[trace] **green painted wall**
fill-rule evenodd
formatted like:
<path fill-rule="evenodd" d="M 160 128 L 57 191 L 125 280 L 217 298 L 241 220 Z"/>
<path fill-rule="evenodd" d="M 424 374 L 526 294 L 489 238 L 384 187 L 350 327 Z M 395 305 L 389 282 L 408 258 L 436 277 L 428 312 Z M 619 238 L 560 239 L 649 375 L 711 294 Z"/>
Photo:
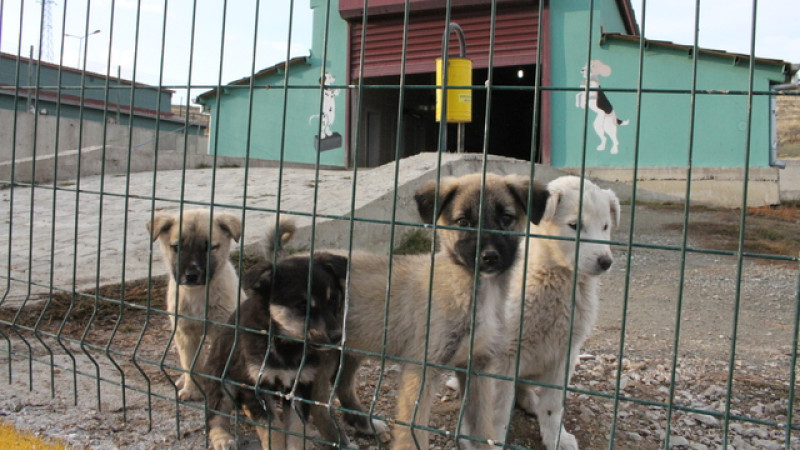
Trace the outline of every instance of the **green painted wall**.
<path fill-rule="evenodd" d="M 250 91 L 248 85 L 223 87 L 218 106 L 216 96 L 207 97 L 204 103 L 211 111 L 210 152 L 225 156 L 249 156 L 256 159 L 280 160 L 283 152 L 283 161 L 316 164 L 318 154 L 320 165 L 345 166 L 345 128 L 346 90 L 334 86 L 346 84 L 347 26 L 338 14 L 338 1 L 310 0 L 314 19 L 311 55 L 307 62 L 289 65 L 288 89 L 284 89 L 285 74 L 283 70 L 256 78 L 253 84 L 259 88 L 253 91 L 252 114 L 250 114 Z M 322 144 L 335 147 L 318 152 L 315 144 L 320 131 L 320 111 L 324 103 L 327 110 L 328 102 L 333 102 L 333 112 L 330 131 L 335 136 Z M 333 76 L 332 87 L 326 96 L 320 86 L 320 79 L 323 73 L 323 56 L 327 61 L 324 65 L 324 72 Z M 252 123 L 248 148 L 248 122 Z M 331 144 L 336 141 L 336 134 L 339 138 L 339 145 Z M 328 26 L 327 39 L 325 35 L 326 22 Z"/>
<path fill-rule="evenodd" d="M 601 31 L 625 33 L 613 0 L 598 0 L 590 34 L 590 15 L 584 0 L 562 0 L 551 4 L 551 78 L 553 86 L 551 120 L 551 164 L 556 167 L 579 167 L 584 164 L 590 167 L 633 167 L 636 148 L 637 121 L 639 127 L 638 160 L 640 167 L 680 167 L 688 165 L 690 145 L 692 141 L 691 165 L 702 167 L 741 167 L 745 160 L 748 112 L 746 95 L 721 95 L 721 91 L 748 91 L 749 62 L 745 60 L 736 64 L 731 56 L 719 57 L 701 53 L 697 66 L 697 90 L 715 90 L 718 94 L 698 94 L 695 102 L 694 137 L 691 141 L 691 96 L 687 93 L 642 93 L 638 118 L 636 92 L 613 92 L 614 89 L 637 89 L 640 60 L 639 43 L 610 39 L 600 46 Z M 686 51 L 654 45 L 644 51 L 642 62 L 642 89 L 689 90 L 692 86 L 692 57 Z M 598 130 L 608 138 L 604 150 L 597 150 L 602 141 L 594 126 L 598 113 L 578 107 L 584 103 L 579 96 L 584 78 L 581 71 L 589 59 L 588 39 L 591 39 L 591 60 L 598 60 L 611 69 L 609 75 L 597 77 L 618 119 L 629 123 L 617 126 L 618 154 L 611 154 L 612 143 L 604 129 Z M 770 143 L 770 101 L 767 95 L 753 95 L 752 103 L 750 166 L 768 166 Z M 771 82 L 783 82 L 782 66 L 757 64 L 754 73 L 754 92 L 768 92 Z"/>

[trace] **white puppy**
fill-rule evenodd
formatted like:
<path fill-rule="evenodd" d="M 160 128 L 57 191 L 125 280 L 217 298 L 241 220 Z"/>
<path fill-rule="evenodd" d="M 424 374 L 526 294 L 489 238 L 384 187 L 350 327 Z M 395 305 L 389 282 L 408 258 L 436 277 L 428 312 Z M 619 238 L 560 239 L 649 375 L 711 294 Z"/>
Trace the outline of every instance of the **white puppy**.
<path fill-rule="evenodd" d="M 531 225 L 531 234 L 569 238 L 562 240 L 539 237 L 530 237 L 526 273 L 523 281 L 524 264 L 518 264 L 506 309 L 507 332 L 510 340 L 505 352 L 497 361 L 497 371 L 510 377 L 514 375 L 517 350 L 520 354 L 519 378 L 563 387 L 567 368 L 571 379 L 580 348 L 595 324 L 597 305 L 597 276 L 608 271 L 613 261 L 609 244 L 583 240 L 609 241 L 613 225 L 618 225 L 620 212 L 619 200 L 613 191 L 601 189 L 588 180 L 584 180 L 582 212 L 579 224 L 580 178 L 566 175 L 548 183 L 549 196 L 543 218 L 537 226 Z M 561 423 L 563 411 L 562 389 L 545 388 L 519 383 L 516 396 L 519 407 L 537 416 L 543 441 L 547 449 L 578 449 L 577 442 L 574 436 L 566 431 Z M 504 440 L 512 409 L 514 385 L 510 382 L 495 380 L 493 388 L 499 404 L 495 412 L 495 440 Z M 576 292 L 572 292 L 576 253 L 576 237 L 578 225 L 581 231 L 578 255 Z M 570 317 L 575 314 L 570 338 Z M 524 300 L 519 297 L 524 280 Z M 522 321 L 521 342 L 519 338 L 520 317 Z"/>

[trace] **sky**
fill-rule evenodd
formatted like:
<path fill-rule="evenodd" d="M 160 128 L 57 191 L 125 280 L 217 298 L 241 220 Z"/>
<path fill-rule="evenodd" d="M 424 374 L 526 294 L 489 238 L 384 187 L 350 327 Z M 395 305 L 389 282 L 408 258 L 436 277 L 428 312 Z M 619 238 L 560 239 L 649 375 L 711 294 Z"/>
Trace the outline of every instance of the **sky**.
<path fill-rule="evenodd" d="M 123 78 L 174 89 L 173 103 L 181 104 L 220 83 L 225 84 L 282 61 L 287 57 L 287 43 L 291 40 L 290 57 L 309 55 L 311 45 L 312 16 L 308 0 L 135 0 L 1 0 L 0 48 L 2 52 L 28 56 L 32 45 L 38 58 L 42 1 L 50 3 L 53 62 L 58 63 L 61 55 L 65 66 L 78 67 L 83 64 L 80 38 L 61 36 L 65 33 L 81 37 L 100 29 L 88 38 L 87 70 L 116 76 L 118 67 Z M 750 54 L 753 5 L 757 3 L 755 56 L 800 63 L 800 7 L 797 0 L 700 0 L 699 47 L 746 54 Z M 696 0 L 649 0 L 643 12 L 642 0 L 631 0 L 639 26 L 646 38 L 690 45 L 694 43 Z M 189 94 L 179 86 L 195 86 Z M 137 19 L 139 23 L 138 45 L 136 31 Z M 289 35 L 290 16 L 293 27 Z"/>

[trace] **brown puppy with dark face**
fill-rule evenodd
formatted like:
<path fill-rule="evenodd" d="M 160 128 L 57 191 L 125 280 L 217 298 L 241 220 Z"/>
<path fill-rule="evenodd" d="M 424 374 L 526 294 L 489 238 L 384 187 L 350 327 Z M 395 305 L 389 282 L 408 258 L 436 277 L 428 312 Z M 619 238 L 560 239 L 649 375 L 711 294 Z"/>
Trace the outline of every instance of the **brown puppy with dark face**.
<path fill-rule="evenodd" d="M 182 218 L 177 215 L 164 213 L 155 214 L 152 224 L 148 221 L 147 228 L 153 241 L 159 240 L 165 264 L 170 275 L 166 300 L 166 305 L 175 334 L 175 341 L 182 369 L 188 371 L 176 383 L 180 389 L 178 396 L 183 401 L 199 400 L 203 398 L 197 384 L 193 382 L 189 373 L 203 335 L 203 321 L 206 309 L 206 290 L 208 290 L 208 319 L 224 323 L 235 309 L 238 295 L 245 299 L 244 293 L 240 293 L 238 277 L 230 260 L 230 240 L 238 241 L 241 234 L 241 223 L 237 217 L 228 213 L 215 213 L 212 221 L 209 210 L 184 210 Z M 176 321 L 175 313 L 184 316 Z"/>
<path fill-rule="evenodd" d="M 318 252 L 313 259 L 307 256 L 292 256 L 280 259 L 275 265 L 267 261 L 261 262 L 243 276 L 243 285 L 249 298 L 240 305 L 237 333 L 233 327 L 214 327 L 212 343 L 203 371 L 211 376 L 204 385 L 208 398 L 208 415 L 209 439 L 215 450 L 235 449 L 234 437 L 228 432 L 228 414 L 240 406 L 248 417 L 274 429 L 256 428 L 263 449 L 300 449 L 309 444 L 303 440 L 304 422 L 311 420 L 324 439 L 345 446 L 349 444 L 348 437 L 343 433 L 324 404 L 330 400 L 330 379 L 338 366 L 339 352 L 333 347 L 318 344 L 338 344 L 341 338 L 342 311 L 347 262 L 345 257 Z M 273 391 L 318 403 L 298 403 L 265 391 Z M 227 322 L 231 325 L 238 323 L 235 313 Z M 313 273 L 309 284 L 309 265 L 313 265 Z"/>
<path fill-rule="evenodd" d="M 417 191 L 415 198 L 420 215 L 426 223 L 437 223 L 438 250 L 433 259 L 430 254 L 393 257 L 388 303 L 386 299 L 390 262 L 387 257 L 357 252 L 352 254 L 350 270 L 349 311 L 346 320 L 345 348 L 382 354 L 384 337 L 386 358 L 403 362 L 393 436 L 393 448 L 428 448 L 428 434 L 415 427 L 428 427 L 430 409 L 439 370 L 424 363 L 466 368 L 471 357 L 472 370 L 485 370 L 492 356 L 499 351 L 503 335 L 502 314 L 512 267 L 517 258 L 520 236 L 503 233 L 525 231 L 527 216 L 535 223 L 542 217 L 548 193 L 544 188 L 524 177 L 487 174 L 484 186 L 481 173 L 466 176 L 442 179 L 437 196 L 435 181 L 428 183 Z M 486 384 L 472 376 L 466 398 L 465 431 L 486 437 L 491 428 L 491 391 L 480 387 Z M 337 391 L 342 405 L 349 409 L 363 411 L 356 393 L 354 380 L 360 354 L 348 352 Z M 371 425 L 366 415 L 351 415 L 346 419 L 361 432 L 386 432 L 385 423 L 374 421 Z M 532 199 L 532 210 L 526 214 L 529 192 Z M 478 265 L 477 292 L 475 288 L 476 261 Z M 470 356 L 470 336 L 475 333 Z M 477 234 L 480 219 L 483 233 Z M 480 208 L 482 190 L 484 205 Z"/>

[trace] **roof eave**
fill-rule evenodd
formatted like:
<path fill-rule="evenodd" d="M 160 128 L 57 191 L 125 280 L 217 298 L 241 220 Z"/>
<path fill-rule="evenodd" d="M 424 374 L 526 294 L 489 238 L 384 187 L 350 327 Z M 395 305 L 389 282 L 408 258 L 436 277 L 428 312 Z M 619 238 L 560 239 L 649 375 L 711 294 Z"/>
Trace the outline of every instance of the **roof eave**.
<path fill-rule="evenodd" d="M 621 16 L 625 25 L 627 35 L 640 36 L 640 31 L 638 25 L 636 21 L 635 13 L 632 7 L 630 0 L 616 0 Z"/>
<path fill-rule="evenodd" d="M 601 38 L 601 45 L 608 39 L 614 39 L 622 41 L 634 42 L 639 43 L 643 41 L 645 47 L 652 46 L 657 46 L 690 52 L 694 50 L 694 45 L 677 44 L 670 41 L 643 39 L 639 36 L 625 35 L 618 33 L 603 32 Z M 722 50 L 698 48 L 699 53 L 713 56 L 737 58 L 747 60 L 751 59 L 749 54 L 732 53 Z M 791 77 L 793 73 L 792 64 L 784 60 L 754 57 L 756 64 L 777 65 L 784 67 L 784 72 Z"/>
<path fill-rule="evenodd" d="M 274 73 L 288 66 L 294 65 L 298 63 L 309 63 L 311 56 L 307 56 L 295 57 L 288 60 L 263 69 L 253 74 L 253 75 L 241 78 L 229 83 L 222 85 L 200 94 L 196 97 L 194 102 L 205 106 L 206 105 L 205 101 L 213 97 L 221 89 L 227 86 L 244 85 L 250 83 L 251 79 L 254 79 Z"/>

